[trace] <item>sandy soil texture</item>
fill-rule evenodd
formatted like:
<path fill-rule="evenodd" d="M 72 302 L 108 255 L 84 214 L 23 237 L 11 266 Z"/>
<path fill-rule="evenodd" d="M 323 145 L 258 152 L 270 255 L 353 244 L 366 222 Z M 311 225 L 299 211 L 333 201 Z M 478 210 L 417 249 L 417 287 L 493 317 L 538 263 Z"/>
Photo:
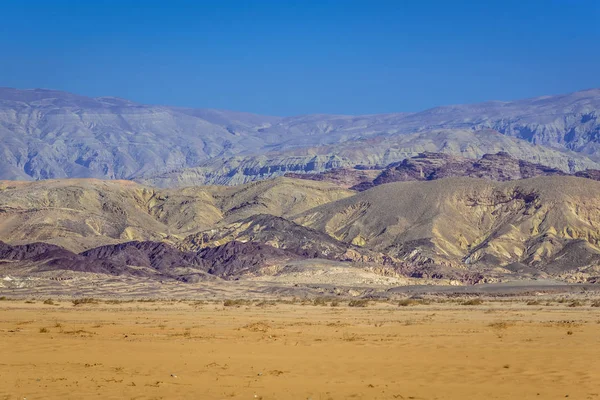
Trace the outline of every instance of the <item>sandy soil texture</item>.
<path fill-rule="evenodd" d="M 589 304 L 527 304 L 518 301 L 488 302 L 467 306 L 456 302 L 401 306 L 396 303 L 371 303 L 366 307 L 349 307 L 346 301 L 336 305 L 250 303 L 231 305 L 187 301 L 167 302 L 104 302 L 76 305 L 63 299 L 58 305 L 19 301 L 0 301 L 0 399 L 265 399 L 565 399 L 600 399 L 600 309 Z"/>

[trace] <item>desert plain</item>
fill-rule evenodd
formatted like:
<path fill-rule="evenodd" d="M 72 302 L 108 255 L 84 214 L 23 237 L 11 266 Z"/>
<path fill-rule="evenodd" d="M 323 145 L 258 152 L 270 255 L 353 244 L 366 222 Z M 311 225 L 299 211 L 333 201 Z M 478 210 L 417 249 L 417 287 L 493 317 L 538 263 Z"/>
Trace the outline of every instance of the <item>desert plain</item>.
<path fill-rule="evenodd" d="M 450 298 L 390 300 L 349 300 L 325 298 L 278 300 L 143 300 L 3 299 L 0 303 L 0 399 L 312 399 L 600 399 L 600 303 L 593 298 L 560 297 L 488 299 Z"/>

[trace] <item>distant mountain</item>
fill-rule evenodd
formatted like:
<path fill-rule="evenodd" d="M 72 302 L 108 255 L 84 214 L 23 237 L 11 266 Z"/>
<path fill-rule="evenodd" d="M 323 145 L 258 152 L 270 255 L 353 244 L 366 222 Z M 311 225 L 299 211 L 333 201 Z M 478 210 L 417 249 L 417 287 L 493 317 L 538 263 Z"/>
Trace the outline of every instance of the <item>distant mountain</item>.
<path fill-rule="evenodd" d="M 22 90 L 1 88 L 0 97 L 0 178 L 28 180 L 73 177 L 90 177 L 114 179 L 135 179 L 142 182 L 166 187 L 208 183 L 237 184 L 293 173 L 322 172 L 330 169 L 357 165 L 386 165 L 426 151 L 439 152 L 475 158 L 502 151 L 525 161 L 540 163 L 569 172 L 599 168 L 600 152 L 600 89 L 510 102 L 496 102 L 435 108 L 421 112 L 357 116 L 331 115 L 311 115 L 282 118 L 227 111 L 144 105 L 113 97 L 90 98 L 53 90 Z"/>

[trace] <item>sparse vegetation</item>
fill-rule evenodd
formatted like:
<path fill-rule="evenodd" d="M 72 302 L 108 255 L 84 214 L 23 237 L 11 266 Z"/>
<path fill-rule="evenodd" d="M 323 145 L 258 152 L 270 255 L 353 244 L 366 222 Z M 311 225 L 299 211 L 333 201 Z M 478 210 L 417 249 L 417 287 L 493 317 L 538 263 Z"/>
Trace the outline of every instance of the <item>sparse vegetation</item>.
<path fill-rule="evenodd" d="M 39 329 L 39 333 L 47 333 L 50 331 L 47 328 L 43 327 Z"/>
<path fill-rule="evenodd" d="M 410 299 L 403 299 L 398 302 L 398 306 L 405 307 L 410 306 L 414 304 L 415 304 L 414 300 Z"/>
<path fill-rule="evenodd" d="M 48 305 L 55 305 L 54 301 L 50 298 L 48 299 L 46 299 L 43 303 L 43 304 Z"/>
<path fill-rule="evenodd" d="M 327 306 L 328 302 L 328 299 L 324 297 L 318 297 L 314 299 L 313 304 L 315 306 Z"/>
<path fill-rule="evenodd" d="M 251 305 L 252 301 L 244 299 L 239 299 L 231 300 L 233 299 L 228 299 L 223 302 L 224 307 L 238 307 L 246 305 Z"/>
<path fill-rule="evenodd" d="M 127 302 L 129 301 L 122 300 L 118 300 L 115 299 L 111 300 L 107 300 L 103 303 L 107 304 L 114 305 L 122 304 Z"/>
<path fill-rule="evenodd" d="M 568 304 L 568 307 L 578 307 L 583 306 L 583 303 L 581 301 L 577 300 L 573 300 L 572 302 Z"/>
<path fill-rule="evenodd" d="M 76 299 L 72 300 L 73 305 L 76 306 L 86 304 L 98 304 L 98 302 L 96 299 L 92 298 L 79 298 L 81 299 Z"/>
<path fill-rule="evenodd" d="M 506 329 L 510 326 L 509 325 L 507 322 L 503 321 L 498 321 L 500 322 L 494 322 L 489 324 L 489 327 L 497 329 Z"/>
<path fill-rule="evenodd" d="M 479 299 L 480 298 L 476 298 L 474 299 L 466 300 L 461 303 L 461 305 L 468 306 L 476 306 L 484 304 L 483 300 Z"/>
<path fill-rule="evenodd" d="M 367 307 L 369 304 L 369 300 L 365 299 L 354 299 L 356 300 L 351 300 L 348 304 L 349 307 Z"/>
<path fill-rule="evenodd" d="M 527 301 L 526 305 L 531 306 L 536 306 L 541 305 L 541 302 L 537 300 L 529 300 L 531 301 Z"/>
<path fill-rule="evenodd" d="M 600 300 L 596 300 L 591 303 L 591 307 L 600 307 Z"/>

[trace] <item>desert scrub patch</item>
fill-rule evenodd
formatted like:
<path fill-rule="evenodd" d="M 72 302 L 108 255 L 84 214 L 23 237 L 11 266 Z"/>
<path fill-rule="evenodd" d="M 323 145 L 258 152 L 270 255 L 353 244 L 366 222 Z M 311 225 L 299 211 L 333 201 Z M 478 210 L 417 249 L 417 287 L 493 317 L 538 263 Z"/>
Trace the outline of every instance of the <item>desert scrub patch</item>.
<path fill-rule="evenodd" d="M 497 321 L 499 322 L 494 322 L 489 324 L 488 326 L 495 329 L 507 329 L 511 324 L 505 321 Z"/>
<path fill-rule="evenodd" d="M 466 306 L 476 306 L 484 304 L 483 300 L 476 298 L 477 299 L 472 299 L 466 300 L 460 303 L 461 305 Z"/>
<path fill-rule="evenodd" d="M 370 304 L 369 300 L 365 299 L 354 299 L 356 300 L 351 300 L 348 304 L 349 307 L 366 307 Z"/>
<path fill-rule="evenodd" d="M 427 305 L 431 304 L 431 302 L 427 300 L 423 299 L 407 298 L 409 299 L 403 299 L 399 300 L 397 305 L 401 307 L 415 306 L 418 305 Z"/>
<path fill-rule="evenodd" d="M 398 306 L 403 307 L 405 307 L 410 306 L 415 304 L 414 300 L 410 299 L 403 299 L 398 302 Z"/>
<path fill-rule="evenodd" d="M 268 330 L 272 328 L 270 325 L 265 322 L 259 321 L 260 322 L 251 323 L 244 326 L 241 328 L 248 330 L 252 332 L 260 332 L 264 333 L 268 331 Z"/>
<path fill-rule="evenodd" d="M 275 306 L 277 305 L 276 301 L 272 301 L 264 300 L 262 301 L 260 301 L 254 306 L 259 307 L 266 307 Z"/>
<path fill-rule="evenodd" d="M 50 298 L 48 299 L 46 299 L 43 303 L 43 304 L 48 305 L 55 305 L 54 301 Z"/>
<path fill-rule="evenodd" d="M 581 301 L 577 300 L 573 300 L 572 302 L 568 304 L 568 307 L 579 307 L 583 306 L 583 303 Z"/>
<path fill-rule="evenodd" d="M 43 327 L 39 329 L 39 333 L 47 333 L 50 331 L 47 328 Z"/>
<path fill-rule="evenodd" d="M 600 307 L 600 300 L 596 300 L 591 303 L 591 307 Z"/>
<path fill-rule="evenodd" d="M 531 306 L 536 306 L 541 305 L 541 302 L 537 300 L 530 300 L 526 302 L 526 305 Z"/>
<path fill-rule="evenodd" d="M 92 298 L 79 298 L 81 299 L 76 299 L 72 300 L 72 304 L 75 306 L 86 304 L 98 304 L 98 302 L 96 299 Z"/>
<path fill-rule="evenodd" d="M 228 307 L 238 307 L 246 305 L 251 305 L 252 301 L 244 299 L 228 299 L 223 302 L 223 306 Z"/>
<path fill-rule="evenodd" d="M 328 302 L 328 299 L 325 297 L 318 297 L 313 300 L 313 305 L 316 306 L 327 306 Z"/>
<path fill-rule="evenodd" d="M 108 300 L 104 301 L 105 304 L 112 305 L 116 305 L 131 302 L 129 301 L 124 300 L 110 299 L 112 300 Z"/>

